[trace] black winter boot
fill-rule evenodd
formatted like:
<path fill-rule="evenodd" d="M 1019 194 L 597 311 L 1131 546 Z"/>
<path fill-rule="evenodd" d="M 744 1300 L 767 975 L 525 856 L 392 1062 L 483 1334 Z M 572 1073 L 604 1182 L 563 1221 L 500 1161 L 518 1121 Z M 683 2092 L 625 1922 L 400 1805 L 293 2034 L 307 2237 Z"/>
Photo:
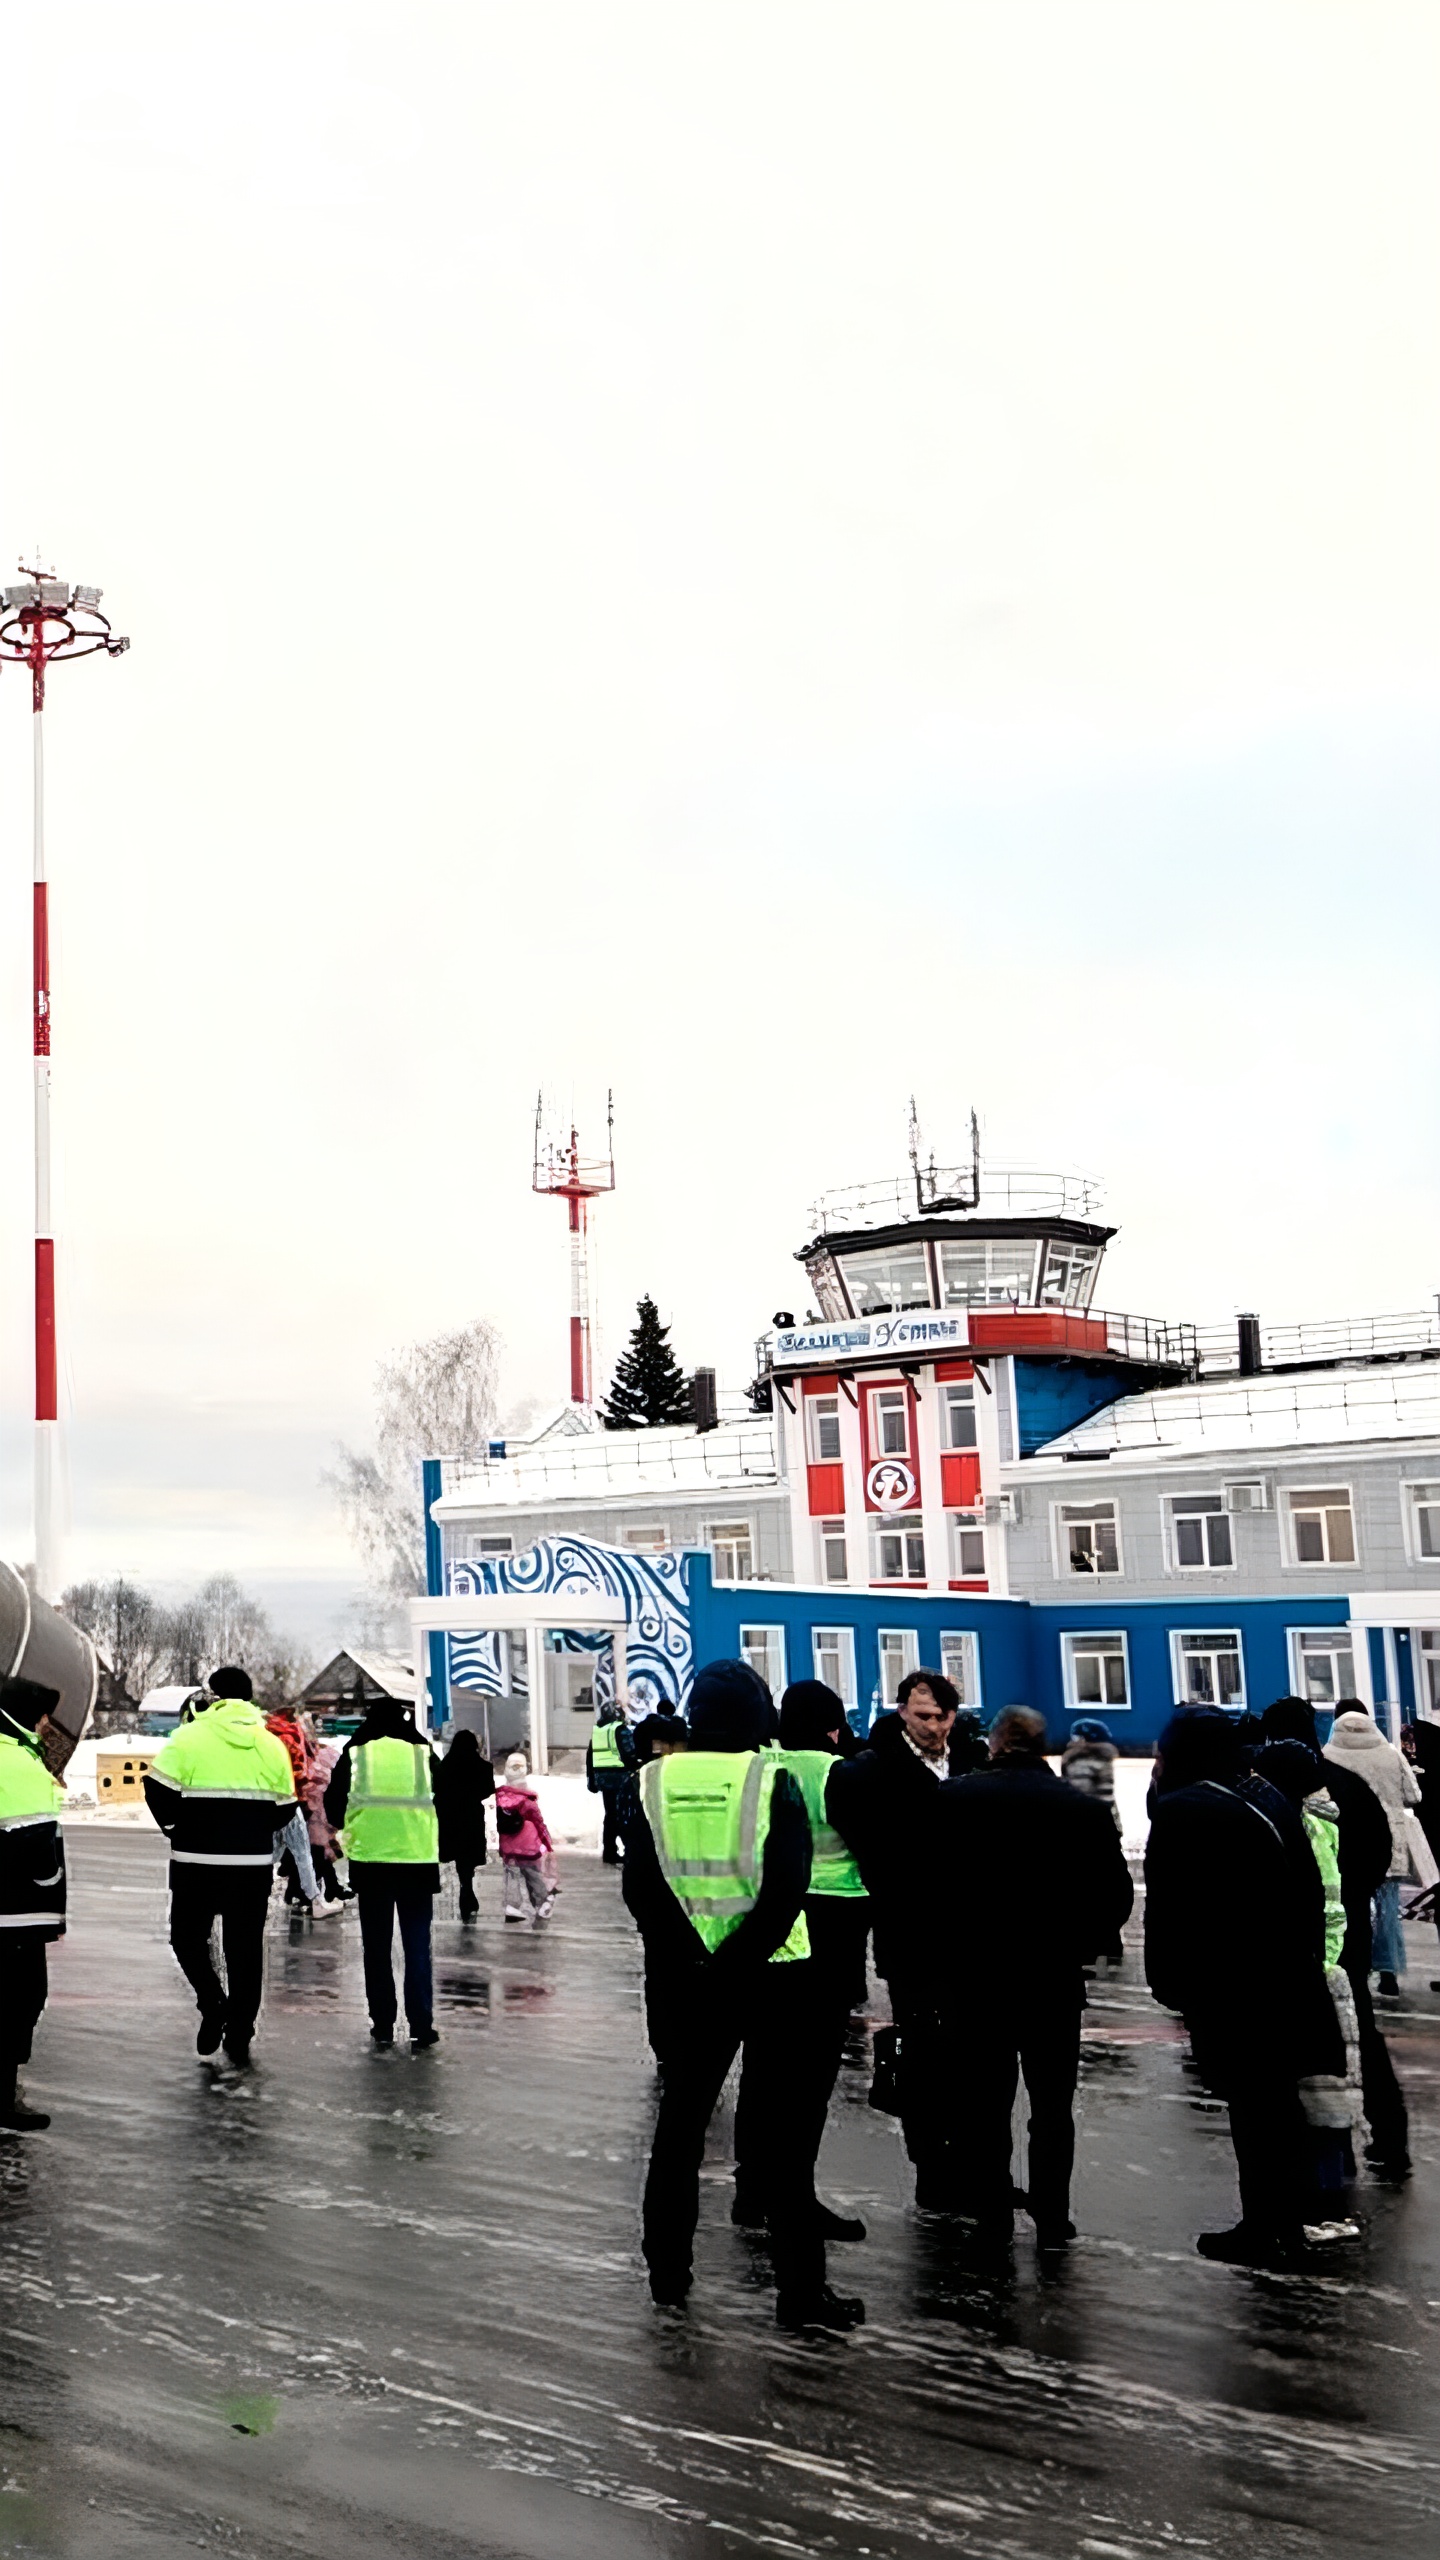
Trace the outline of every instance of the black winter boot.
<path fill-rule="evenodd" d="M 0 2065 L 0 2130 L 22 2132 L 46 2130 L 51 2124 L 50 2114 L 27 2107 L 18 2090 L 18 2065 Z"/>

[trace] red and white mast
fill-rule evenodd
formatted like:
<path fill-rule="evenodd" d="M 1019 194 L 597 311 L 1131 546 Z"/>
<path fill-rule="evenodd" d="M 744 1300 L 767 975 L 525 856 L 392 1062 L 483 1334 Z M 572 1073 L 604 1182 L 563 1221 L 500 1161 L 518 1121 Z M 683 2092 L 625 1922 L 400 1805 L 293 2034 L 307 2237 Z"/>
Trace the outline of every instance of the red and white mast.
<path fill-rule="evenodd" d="M 589 1203 L 595 1196 L 615 1188 L 613 1145 L 613 1094 L 608 1102 L 606 1159 L 582 1161 L 577 1130 L 572 1124 L 567 1139 L 542 1140 L 543 1093 L 537 1100 L 532 1188 L 538 1193 L 565 1199 L 568 1205 L 571 1281 L 570 1350 L 570 1395 L 573 1405 L 589 1407 L 594 1401 L 592 1317 L 589 1253 Z"/>
<path fill-rule="evenodd" d="M 51 661 L 104 652 L 117 657 L 129 647 L 129 640 L 112 636 L 108 621 L 99 611 L 100 592 L 47 577 L 37 568 L 0 598 L 0 659 L 28 666 L 31 677 L 33 764 L 33 1064 L 34 1088 L 34 1379 L 35 1401 L 34 1506 L 35 1579 L 41 1597 L 57 1599 L 61 1579 L 58 1510 L 58 1358 L 51 1169 L 51 1007 L 47 870 L 45 853 L 43 720 L 47 669 Z"/>

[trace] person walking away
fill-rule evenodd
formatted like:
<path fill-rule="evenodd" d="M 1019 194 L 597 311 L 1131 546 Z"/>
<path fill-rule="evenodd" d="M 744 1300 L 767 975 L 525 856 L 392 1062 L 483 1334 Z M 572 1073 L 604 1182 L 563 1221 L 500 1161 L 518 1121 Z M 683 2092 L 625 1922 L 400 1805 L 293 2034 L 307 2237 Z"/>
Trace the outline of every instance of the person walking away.
<path fill-rule="evenodd" d="M 1156 1765 L 1155 1801 L 1146 1853 L 1145 1964 L 1153 1997 L 1184 2018 L 1201 2079 L 1227 2102 L 1240 2187 L 1241 2219 L 1231 2230 L 1199 2234 L 1198 2253 L 1221 2262 L 1264 2266 L 1293 2264 L 1302 2253 L 1308 2146 L 1298 2082 L 1314 2072 L 1344 2072 L 1344 2052 L 1324 1975 L 1324 1891 L 1313 1857 L 1302 1859 L 1303 1833 L 1274 1789 L 1243 1775 L 1232 1721 L 1219 1709 L 1192 1709 L 1173 1716 L 1162 1735 Z"/>
<path fill-rule="evenodd" d="M 441 1863 L 454 1863 L 459 1891 L 459 1916 L 463 1923 L 475 1920 L 480 1906 L 474 1890 L 474 1870 L 487 1862 L 486 1805 L 496 1794 L 493 1764 L 482 1752 L 478 1737 L 472 1728 L 461 1728 L 454 1736 L 435 1776 L 435 1796 L 439 1826 L 439 1855 Z"/>
<path fill-rule="evenodd" d="M 682 1939 L 678 1961 L 666 1961 L 671 1951 L 663 1932 L 655 1931 L 642 1936 L 643 1986 L 642 1996 L 646 2035 L 658 2070 L 662 2073 L 677 2024 L 677 2013 L 683 2006 L 689 1961 L 682 1935 L 683 1916 L 676 1911 L 676 1936 Z M 642 1718 L 634 1728 L 635 1766 L 620 1794 L 618 1816 L 626 1847 L 641 1807 L 639 1775 L 650 1762 L 687 1748 L 689 1736 L 686 1720 L 667 1708 L 659 1708 Z"/>
<path fill-rule="evenodd" d="M 837 1760 L 845 1717 L 843 1702 L 826 1684 L 810 1679 L 787 1687 L 779 1711 L 779 1760 L 801 1793 L 810 1823 L 812 1848 L 810 1887 L 804 1905 L 810 1952 L 805 1964 L 801 2023 L 806 2042 L 804 2065 L 811 2125 L 808 2147 L 811 2209 L 826 2239 L 858 2243 L 866 2238 L 862 2219 L 837 2214 L 814 2198 L 814 2170 L 838 2073 L 851 2009 L 865 1994 L 869 1905 L 855 1860 L 829 1823 L 825 1810 L 825 1786 Z M 731 2220 L 751 2228 L 767 2220 L 767 2163 L 762 2142 L 757 2152 L 756 2129 L 764 2120 L 764 2100 L 757 2109 L 753 2075 L 748 2059 L 743 2070 L 735 2120 L 736 2188 Z"/>
<path fill-rule="evenodd" d="M 266 1715 L 266 1728 L 284 1743 L 290 1760 L 298 1807 L 277 1844 L 277 1862 L 285 1879 L 285 1902 L 287 1907 L 320 1913 L 324 1906 L 311 1852 L 309 1833 L 303 1811 L 304 1793 L 310 1765 L 310 1744 L 296 1713 L 287 1704 Z"/>
<path fill-rule="evenodd" d="M 1107 1725 L 1101 1718 L 1077 1718 L 1072 1725 L 1070 1738 L 1061 1754 L 1060 1775 L 1068 1784 L 1107 1807 L 1117 1831 L 1123 1833 L 1115 1786 L 1115 1766 L 1119 1755 Z M 1100 1951 L 1110 1969 L 1118 1969 L 1124 1965 L 1124 1943 L 1118 1936 Z"/>
<path fill-rule="evenodd" d="M 34 2032 L 48 2000 L 48 1947 L 65 1933 L 66 1867 L 59 1819 L 65 1792 L 46 1766 L 42 1748 L 45 1723 L 60 1702 L 60 1692 L 13 1675 L 0 1679 L 0 1931 L 0 2131 L 33 2132 L 48 2129 L 51 2116 L 28 2105 L 19 2090 L 18 2073 L 31 2060 Z"/>
<path fill-rule="evenodd" d="M 1346 1928 L 1340 1961 L 1351 1990 L 1358 2030 L 1363 2112 L 1369 2128 L 1366 2163 L 1382 2178 L 1398 2182 L 1410 2173 L 1407 2108 L 1385 2042 L 1376 2021 L 1370 1985 L 1373 1895 L 1388 1874 L 1393 1847 L 1389 1821 L 1377 1794 L 1354 1768 L 1324 1758 L 1324 1784 L 1337 1810 L 1338 1852 Z M 1262 1721 L 1266 1741 L 1296 1740 L 1321 1754 L 1315 1711 L 1308 1701 L 1288 1695 L 1265 1708 Z"/>
<path fill-rule="evenodd" d="M 1110 1807 L 1057 1777 L 1045 1764 L 1045 1719 L 1029 1709 L 1012 1705 L 995 1719 L 987 1768 L 944 1783 L 939 1790 L 925 1898 L 931 1936 L 947 1952 L 941 2026 L 959 2187 L 950 2201 L 988 2241 L 1008 2244 L 1013 2232 L 1012 2114 L 1018 2077 L 1023 2075 L 1029 2106 L 1027 2205 L 1042 2253 L 1063 2249 L 1075 2234 L 1069 2208 L 1085 1965 L 1116 1939 L 1133 1906 L 1133 1885 Z"/>
<path fill-rule="evenodd" d="M 1341 2075 L 1313 2073 L 1299 2081 L 1299 2094 L 1309 2136 L 1311 2191 L 1305 2209 L 1305 2238 L 1313 2243 L 1360 2239 L 1361 2226 L 1342 2210 L 1343 2192 L 1356 2176 L 1352 2136 L 1361 2114 L 1358 2030 L 1350 1984 L 1341 1967 L 1346 1921 L 1338 1849 L 1339 1811 L 1326 1786 L 1326 1765 L 1317 1749 L 1298 1739 L 1263 1742 L 1252 1758 L 1254 1774 L 1276 1789 L 1299 1815 L 1324 1888 L 1325 1973 L 1344 2045 L 1345 2069 Z"/>
<path fill-rule="evenodd" d="M 1401 1744 L 1421 1790 L 1418 1819 L 1433 1860 L 1440 1864 L 1440 1727 L 1427 1719 L 1421 1719 L 1402 1728 Z M 1433 1893 L 1430 1900 L 1431 1914 L 1440 1933 L 1440 1902 Z M 1431 1980 L 1429 1986 L 1432 1992 L 1440 1991 L 1440 1980 Z"/>
<path fill-rule="evenodd" d="M 612 1704 L 598 1719 L 587 1750 L 586 1768 L 588 1789 L 602 1797 L 602 1862 L 613 1866 L 621 1862 L 621 1798 L 626 1778 L 636 1765 L 635 1740 L 627 1719 L 618 1707 Z"/>
<path fill-rule="evenodd" d="M 1359 1774 L 1378 1797 L 1390 1822 L 1392 1854 L 1388 1873 L 1374 1895 L 1372 1959 L 1381 1998 L 1399 1998 L 1398 1975 L 1408 1967 L 1400 1918 L 1400 1884 L 1409 1877 L 1411 1861 L 1405 1819 L 1407 1811 L 1421 1804 L 1419 1779 L 1402 1754 L 1381 1733 L 1370 1710 L 1358 1698 L 1338 1701 L 1331 1736 L 1323 1754 L 1328 1762 Z"/>
<path fill-rule="evenodd" d="M 438 1824 L 433 1795 L 438 1763 L 407 1706 L 389 1699 L 374 1702 L 341 1753 L 324 1798 L 326 1814 L 340 1835 L 358 1903 L 371 2038 L 378 2050 L 393 2046 L 397 2007 L 392 1950 L 398 1924 L 403 1956 L 403 1997 L 412 2050 L 425 2050 L 439 2042 L 433 2021 L 432 1923 L 434 1898 L 439 1889 Z"/>
<path fill-rule="evenodd" d="M 916 2178 L 916 2203 L 921 2210 L 948 2210 L 953 2200 L 952 2128 L 943 2094 L 944 2071 L 939 2020 L 939 1976 L 944 1961 L 923 1915 L 924 1887 L 933 1855 L 932 1831 L 939 1786 L 950 1773 L 948 1749 L 960 1701 L 954 1685 L 939 1672 L 918 1669 L 899 1683 L 896 1709 L 875 1719 L 865 1749 L 837 1763 L 826 1785 L 826 1817 L 854 1858 L 871 1905 L 875 1965 L 888 1987 L 894 2027 L 888 2040 L 883 2029 L 875 2038 L 877 2094 L 893 2068 L 895 2100 Z"/>
<path fill-rule="evenodd" d="M 234 2067 L 247 2068 L 263 1991 L 264 1934 L 272 1881 L 275 1835 L 285 1829 L 297 1811 L 291 1758 L 254 1703 L 250 1674 L 229 1664 L 213 1671 L 207 1684 L 212 1702 L 197 1701 L 189 1720 L 162 1744 L 144 1779 L 147 1805 L 170 1844 L 171 1947 L 195 1995 L 201 2018 L 195 2048 L 207 2058 L 222 2046 Z M 211 1937 L 220 1922 L 226 1978 L 223 1985 L 215 1965 Z"/>
<path fill-rule="evenodd" d="M 502 1781 L 496 1791 L 497 1834 L 504 1881 L 504 1920 L 517 1925 L 530 1911 L 533 1925 L 546 1919 L 554 1905 L 556 1889 L 546 1861 L 553 1851 L 553 1841 L 532 1786 L 525 1755 L 517 1750 L 507 1757 Z"/>
<path fill-rule="evenodd" d="M 340 1882 L 337 1867 L 339 1837 L 324 1810 L 324 1795 L 339 1759 L 339 1745 L 322 1737 L 309 1717 L 301 1720 L 308 1747 L 307 1773 L 301 1792 L 301 1806 L 305 1816 L 311 1859 L 325 1905 L 338 1909 L 354 1896 L 351 1887 Z"/>
<path fill-rule="evenodd" d="M 766 2111 L 767 2209 L 777 2286 L 777 2320 L 786 2328 L 849 2329 L 864 2319 L 862 2302 L 833 2293 L 825 2282 L 825 2242 L 812 2208 L 801 1989 L 794 1987 L 809 1951 L 803 1904 L 811 1881 L 811 1827 L 799 1789 L 768 1747 L 776 1732 L 773 1702 L 763 1680 L 744 1662 L 722 1660 L 697 1673 L 689 1701 L 690 1747 L 646 1766 L 624 1871 L 623 1895 L 642 1932 L 685 1986 L 676 2008 L 644 2198 L 643 2245 L 654 2301 L 679 2307 L 690 2292 L 702 2156 L 709 2122 L 736 2054 L 742 2052 Z"/>

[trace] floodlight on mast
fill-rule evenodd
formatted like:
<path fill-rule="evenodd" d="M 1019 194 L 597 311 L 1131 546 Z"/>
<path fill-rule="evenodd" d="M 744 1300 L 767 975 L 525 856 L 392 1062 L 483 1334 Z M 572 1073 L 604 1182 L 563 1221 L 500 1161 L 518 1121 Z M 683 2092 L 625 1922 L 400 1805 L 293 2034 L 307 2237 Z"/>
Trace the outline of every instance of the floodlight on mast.
<path fill-rule="evenodd" d="M 114 659 L 129 650 L 129 638 L 115 635 L 100 608 L 102 590 L 61 581 L 37 563 L 0 592 L 0 662 L 29 668 L 31 679 L 33 757 L 33 1009 L 35 1221 L 34 1268 L 35 1412 L 34 1530 L 36 1584 L 42 1597 L 54 1601 L 60 1585 L 55 1446 L 58 1430 L 58 1374 L 50 1140 L 51 1044 L 48 897 L 44 834 L 43 716 L 48 667 L 101 652 Z"/>
<path fill-rule="evenodd" d="M 582 1159 L 577 1130 L 546 1132 L 543 1089 L 536 1099 L 532 1183 L 535 1193 L 564 1199 L 568 1203 L 571 1252 L 570 1397 L 573 1404 L 587 1407 L 593 1403 L 592 1317 L 588 1238 L 590 1200 L 615 1188 L 613 1140 L 613 1092 L 607 1096 L 607 1149 L 604 1159 Z"/>

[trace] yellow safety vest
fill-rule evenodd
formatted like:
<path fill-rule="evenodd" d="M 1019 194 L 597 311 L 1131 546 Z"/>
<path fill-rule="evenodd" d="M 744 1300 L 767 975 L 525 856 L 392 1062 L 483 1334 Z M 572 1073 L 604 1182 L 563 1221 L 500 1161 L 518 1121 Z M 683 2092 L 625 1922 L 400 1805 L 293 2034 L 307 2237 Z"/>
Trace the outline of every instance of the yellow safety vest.
<path fill-rule="evenodd" d="M 663 1875 L 709 1952 L 729 1937 L 754 1906 L 759 1887 L 778 1763 L 770 1754 L 686 1751 L 651 1761 L 640 1774 L 641 1797 Z M 803 1910 L 771 1962 L 805 1960 L 811 1949 Z"/>
<path fill-rule="evenodd" d="M 811 1822 L 813 1853 L 810 1893 L 816 1896 L 864 1898 L 866 1891 L 853 1855 L 825 1817 L 825 1792 L 828 1776 L 837 1764 L 835 1756 L 824 1750 L 781 1750 L 775 1755 L 779 1764 L 790 1772 L 801 1792 Z"/>
<path fill-rule="evenodd" d="M 351 1748 L 351 1780 L 341 1844 L 348 1859 L 361 1863 L 434 1864 L 438 1861 L 438 1817 L 433 1802 L 429 1748 L 390 1735 Z"/>

